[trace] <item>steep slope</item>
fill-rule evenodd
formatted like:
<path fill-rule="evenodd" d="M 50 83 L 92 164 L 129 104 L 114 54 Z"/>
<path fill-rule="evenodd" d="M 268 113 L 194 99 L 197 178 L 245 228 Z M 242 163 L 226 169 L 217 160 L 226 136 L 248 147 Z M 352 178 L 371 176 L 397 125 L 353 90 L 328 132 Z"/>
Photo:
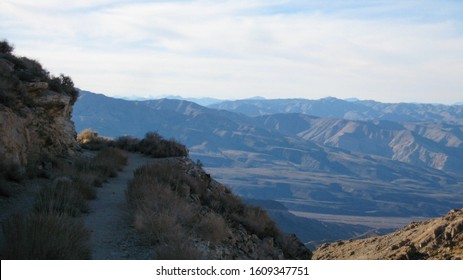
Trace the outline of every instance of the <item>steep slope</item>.
<path fill-rule="evenodd" d="M 295 235 L 282 233 L 265 211 L 260 208 L 245 204 L 228 189 L 205 172 L 199 165 L 184 157 L 178 157 L 153 160 L 151 164 L 140 167 L 133 172 L 134 176 L 130 181 L 126 192 L 127 202 L 133 216 L 133 226 L 142 236 L 147 245 L 154 253 L 148 254 L 148 257 L 158 259 L 311 259 L 311 253 Z"/>
<path fill-rule="evenodd" d="M 371 227 L 360 225 L 354 225 L 343 223 L 338 223 L 324 222 L 314 219 L 300 217 L 293 214 L 281 203 L 275 201 L 247 199 L 246 203 L 264 208 L 270 216 L 277 224 L 281 228 L 288 232 L 294 233 L 302 240 L 306 241 L 306 246 L 311 250 L 316 248 L 317 244 L 321 244 L 327 242 L 332 242 L 337 240 L 346 239 L 365 234 L 377 234 L 377 232 Z"/>
<path fill-rule="evenodd" d="M 314 259 L 456 259 L 461 260 L 463 257 L 463 209 L 456 209 L 451 211 L 443 217 L 422 222 L 415 222 L 393 233 L 383 236 L 359 240 L 340 241 L 330 244 L 324 244 L 314 252 Z"/>

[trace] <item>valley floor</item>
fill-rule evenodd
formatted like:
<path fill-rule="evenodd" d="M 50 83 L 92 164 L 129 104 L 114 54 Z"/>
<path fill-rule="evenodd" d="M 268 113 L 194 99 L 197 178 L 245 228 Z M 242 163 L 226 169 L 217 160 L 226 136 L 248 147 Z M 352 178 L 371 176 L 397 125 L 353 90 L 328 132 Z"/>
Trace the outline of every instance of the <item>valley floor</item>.
<path fill-rule="evenodd" d="M 376 229 L 397 229 L 402 227 L 412 222 L 417 222 L 432 218 L 430 217 L 383 217 L 363 216 L 341 215 L 315 213 L 296 211 L 288 211 L 297 216 L 305 218 L 315 219 L 324 222 L 338 223 L 342 223 L 356 225 L 362 225 L 370 227 Z"/>

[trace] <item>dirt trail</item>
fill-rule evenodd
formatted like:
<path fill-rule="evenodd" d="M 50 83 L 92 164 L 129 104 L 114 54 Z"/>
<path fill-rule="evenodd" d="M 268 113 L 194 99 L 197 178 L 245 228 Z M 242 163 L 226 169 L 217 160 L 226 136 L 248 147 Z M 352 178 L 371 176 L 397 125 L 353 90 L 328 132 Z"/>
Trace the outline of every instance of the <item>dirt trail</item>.
<path fill-rule="evenodd" d="M 111 178 L 98 190 L 96 200 L 90 202 L 90 212 L 85 218 L 85 224 L 91 235 L 92 259 L 139 259 L 139 260 L 152 258 L 153 254 L 141 240 L 132 225 L 132 220 L 129 213 L 126 201 L 125 192 L 129 180 L 133 178 L 133 171 L 143 165 L 156 161 L 157 160 L 139 154 L 129 153 L 128 164 L 124 167 L 123 171 L 119 172 L 117 177 Z"/>

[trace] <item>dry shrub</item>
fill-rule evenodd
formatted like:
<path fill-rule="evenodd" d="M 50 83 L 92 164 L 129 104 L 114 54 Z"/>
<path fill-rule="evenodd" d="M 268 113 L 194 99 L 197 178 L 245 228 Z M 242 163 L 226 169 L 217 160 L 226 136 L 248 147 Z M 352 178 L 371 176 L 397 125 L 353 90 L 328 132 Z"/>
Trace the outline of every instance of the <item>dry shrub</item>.
<path fill-rule="evenodd" d="M 169 140 L 166 140 L 156 132 L 150 132 L 146 134 L 144 139 L 139 142 L 138 146 L 138 150 L 142 153 L 156 158 L 171 157 L 177 157 L 188 156 L 188 151 L 186 147 L 182 144 L 173 139 Z"/>
<path fill-rule="evenodd" d="M 73 183 L 73 184 L 76 188 L 82 195 L 84 199 L 88 200 L 92 200 L 96 199 L 96 191 L 95 187 L 96 187 L 99 181 L 96 179 L 90 179 L 86 176 L 81 176 L 83 177 L 74 178 Z"/>
<path fill-rule="evenodd" d="M 172 166 L 154 165 L 149 165 L 139 168 L 134 172 L 135 176 L 129 183 L 126 195 L 130 207 L 133 211 L 135 228 L 154 246 L 157 253 L 157 258 L 164 259 L 199 259 L 200 255 L 195 247 L 190 244 L 191 233 L 194 211 L 193 206 L 189 204 L 187 193 L 189 188 L 183 180 L 178 175 L 171 171 Z"/>
<path fill-rule="evenodd" d="M 224 219 L 219 215 L 215 213 L 211 212 L 207 214 L 199 221 L 197 231 L 200 236 L 206 240 L 210 241 L 214 243 L 218 243 L 226 239 L 230 234 L 230 230 Z"/>
<path fill-rule="evenodd" d="M 103 137 L 100 137 L 97 132 L 89 128 L 83 130 L 78 134 L 76 139 L 79 144 L 84 148 L 90 150 L 95 150 L 93 151 L 100 150 L 106 148 L 111 144 L 111 140 L 107 138 Z"/>
<path fill-rule="evenodd" d="M 85 129 L 78 134 L 77 140 L 83 148 L 91 150 L 100 150 L 109 147 L 114 147 L 132 152 L 139 152 L 155 158 L 174 157 L 184 157 L 188 156 L 188 150 L 185 145 L 182 144 L 173 139 L 166 140 L 162 136 L 155 132 L 148 132 L 142 140 L 131 136 L 123 136 L 113 140 L 99 136 L 97 132 L 90 129 Z"/>
<path fill-rule="evenodd" d="M 134 209 L 149 209 L 154 212 L 167 211 L 174 210 L 178 212 L 181 211 L 185 203 L 170 189 L 169 185 L 155 180 L 153 181 L 148 181 L 142 178 L 137 178 L 131 182 L 127 191 L 129 205 Z"/>
<path fill-rule="evenodd" d="M 96 140 L 99 138 L 98 133 L 89 128 L 82 130 L 77 136 L 76 140 L 81 144 L 85 144 Z"/>
<path fill-rule="evenodd" d="M 108 148 L 101 151 L 94 157 L 93 161 L 96 161 L 97 164 L 108 164 L 117 166 L 118 169 L 119 167 L 127 164 L 128 157 L 126 152 L 116 148 Z"/>
<path fill-rule="evenodd" d="M 128 158 L 127 153 L 119 149 L 113 148 L 106 148 L 99 152 L 92 158 L 80 158 L 75 160 L 73 164 L 62 168 L 62 173 L 74 180 L 79 180 L 85 183 L 98 187 L 102 186 L 103 182 L 109 177 L 116 177 L 119 170 L 120 171 L 123 165 L 126 165 Z"/>
<path fill-rule="evenodd" d="M 90 168 L 94 168 L 100 172 L 102 177 L 113 177 L 117 176 L 117 172 L 121 170 L 122 166 L 126 165 L 128 158 L 127 153 L 119 149 L 115 148 L 106 148 L 101 151 L 94 157 L 90 163 Z"/>
<path fill-rule="evenodd" d="M 242 214 L 236 215 L 236 219 L 242 223 L 249 232 L 255 234 L 261 238 L 268 237 L 278 237 L 281 233 L 277 227 L 274 221 L 270 218 L 265 210 L 259 207 L 247 206 Z"/>
<path fill-rule="evenodd" d="M 161 239 L 159 232 L 171 232 L 169 228 L 173 228 L 177 224 L 190 224 L 192 217 L 192 212 L 189 204 L 175 193 L 167 183 L 161 182 L 156 178 L 144 172 L 144 175 L 136 175 L 129 185 L 127 191 L 127 198 L 129 206 L 134 210 L 135 222 L 136 227 L 150 237 L 150 239 L 157 240 Z"/>
<path fill-rule="evenodd" d="M 67 178 L 67 183 L 62 182 L 59 184 L 67 184 L 72 188 L 72 192 L 78 192 L 85 199 L 96 199 L 96 191 L 95 187 L 101 187 L 103 183 L 108 177 L 117 175 L 117 171 L 124 165 L 127 163 L 127 154 L 121 150 L 113 148 L 107 148 L 97 153 L 94 158 L 87 158 L 83 157 L 75 159 L 73 162 L 57 162 L 59 171 L 56 175 L 58 182 L 64 178 Z"/>
<path fill-rule="evenodd" d="M 37 197 L 34 207 L 34 211 L 37 213 L 53 213 L 70 215 L 74 217 L 88 211 L 88 205 L 83 196 L 75 185 L 73 181 L 68 178 L 58 178 L 52 185 L 42 188 Z"/>
<path fill-rule="evenodd" d="M 153 164 L 144 166 L 136 170 L 134 174 L 137 179 L 142 181 L 153 182 L 157 182 L 157 184 L 165 184 L 165 187 L 170 189 L 174 192 L 180 197 L 185 198 L 189 197 L 190 193 L 195 193 L 199 186 L 196 186 L 197 182 L 193 180 L 188 176 L 186 175 L 174 164 L 164 163 L 166 164 Z"/>
<path fill-rule="evenodd" d="M 6 241 L 6 245 L 2 254 L 2 259 L 40 259 L 44 260 L 63 259 L 90 259 L 89 237 L 89 233 L 84 227 L 83 221 L 78 219 L 72 218 L 66 215 L 62 215 L 54 213 L 35 213 L 26 218 L 22 217 L 15 217 L 10 219 L 3 225 L 3 229 Z"/>
<path fill-rule="evenodd" d="M 151 210 L 153 209 L 139 209 L 135 214 L 134 226 L 138 231 L 142 233 L 149 242 L 154 245 L 159 244 L 163 244 L 167 242 L 172 239 L 177 239 L 176 236 L 182 233 L 182 228 L 179 222 L 175 213 L 169 213 L 169 211 L 165 211 L 158 213 Z"/>
<path fill-rule="evenodd" d="M 139 148 L 140 140 L 134 137 L 130 136 L 123 136 L 116 138 L 113 143 L 115 147 L 126 151 L 133 152 L 138 152 L 139 150 Z"/>
<path fill-rule="evenodd" d="M 234 213 L 241 213 L 245 210 L 245 205 L 241 199 L 237 196 L 231 193 L 222 193 L 218 194 L 214 194 L 209 197 L 208 202 L 211 207 L 218 212 L 228 216 Z"/>
<path fill-rule="evenodd" d="M 270 237 L 278 237 L 281 233 L 274 221 L 270 218 L 265 210 L 259 207 L 250 206 L 245 204 L 240 198 L 233 194 L 227 189 L 224 192 L 212 193 L 208 195 L 207 203 L 213 210 L 235 222 L 243 225 L 250 233 L 255 234 L 261 238 Z"/>
<path fill-rule="evenodd" d="M 105 173 L 100 171 L 92 162 L 92 159 L 88 158 L 80 158 L 75 160 L 73 164 L 66 167 L 62 168 L 61 174 L 70 178 L 73 180 L 82 182 L 94 187 L 101 187 L 103 183 L 107 177 Z"/>

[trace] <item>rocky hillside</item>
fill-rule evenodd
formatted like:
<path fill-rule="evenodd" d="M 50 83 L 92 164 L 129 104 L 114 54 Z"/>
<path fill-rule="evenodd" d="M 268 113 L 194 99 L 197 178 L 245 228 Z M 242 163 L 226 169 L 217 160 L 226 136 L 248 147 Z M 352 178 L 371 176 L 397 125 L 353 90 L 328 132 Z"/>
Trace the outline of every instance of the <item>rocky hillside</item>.
<path fill-rule="evenodd" d="M 127 199 L 132 210 L 134 219 L 134 227 L 138 230 L 155 253 L 154 259 L 299 259 L 310 259 L 312 254 L 295 235 L 281 232 L 273 221 L 262 208 L 248 205 L 244 203 L 227 188 L 217 181 L 211 178 L 199 165 L 194 163 L 189 158 L 169 158 L 141 167 L 134 172 L 135 176 L 129 184 L 127 192 Z"/>
<path fill-rule="evenodd" d="M 56 77 L 50 75 L 37 61 L 22 57 L 16 56 L 12 53 L 13 49 L 7 42 L 3 41 L 0 47 L 0 151 L 1 164 L 5 167 L 15 166 L 16 171 L 26 167 L 30 169 L 43 168 L 44 160 L 53 156 L 72 153 L 76 148 L 74 124 L 71 120 L 72 106 L 76 100 L 78 93 L 75 89 L 71 79 L 63 75 Z"/>
<path fill-rule="evenodd" d="M 461 260 L 463 257 L 463 209 L 456 209 L 451 211 L 446 215 L 440 218 L 421 222 L 412 223 L 401 229 L 388 235 L 360 240 L 339 241 L 334 243 L 322 245 L 319 249 L 314 252 L 314 259 L 323 259 L 327 260 L 342 259 L 456 259 Z"/>

